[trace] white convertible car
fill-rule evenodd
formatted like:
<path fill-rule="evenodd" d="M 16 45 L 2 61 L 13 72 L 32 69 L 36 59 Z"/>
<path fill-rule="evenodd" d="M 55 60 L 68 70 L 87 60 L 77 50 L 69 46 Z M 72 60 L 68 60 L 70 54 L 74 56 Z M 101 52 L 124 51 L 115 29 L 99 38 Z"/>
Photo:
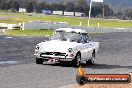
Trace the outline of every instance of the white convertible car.
<path fill-rule="evenodd" d="M 65 28 L 55 29 L 54 35 L 49 38 L 49 41 L 45 41 L 40 43 L 36 45 L 35 51 L 36 61 L 37 64 L 43 64 L 44 61 L 53 62 L 70 61 L 71 61 L 74 67 L 78 67 L 82 61 L 86 61 L 86 64 L 93 64 L 95 60 L 95 56 L 98 51 L 99 47 L 99 42 L 93 42 L 88 35 L 88 34 L 85 30 L 79 29 Z"/>

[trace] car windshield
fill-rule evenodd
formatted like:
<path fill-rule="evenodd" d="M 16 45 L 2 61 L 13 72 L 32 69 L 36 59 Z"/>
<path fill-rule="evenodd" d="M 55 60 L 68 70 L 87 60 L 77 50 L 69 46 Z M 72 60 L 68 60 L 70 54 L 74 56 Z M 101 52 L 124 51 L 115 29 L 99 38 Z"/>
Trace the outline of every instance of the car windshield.
<path fill-rule="evenodd" d="M 49 38 L 52 40 L 57 40 L 66 41 L 77 42 L 81 42 L 82 41 L 82 37 L 81 34 L 73 32 L 68 32 L 58 31 L 60 32 L 55 32 L 55 34 Z"/>

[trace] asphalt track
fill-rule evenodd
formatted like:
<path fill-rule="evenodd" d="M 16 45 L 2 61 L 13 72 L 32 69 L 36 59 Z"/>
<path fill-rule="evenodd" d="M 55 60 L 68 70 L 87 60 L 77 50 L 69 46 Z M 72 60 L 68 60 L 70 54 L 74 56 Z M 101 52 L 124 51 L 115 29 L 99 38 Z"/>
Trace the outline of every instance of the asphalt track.
<path fill-rule="evenodd" d="M 72 67 L 70 64 L 66 63 L 47 63 L 47 62 L 42 65 L 39 65 L 35 64 L 35 57 L 33 56 L 34 52 L 34 48 L 36 44 L 48 38 L 42 37 L 13 37 L 1 35 L 0 38 L 0 88 L 58 88 L 62 86 L 70 84 L 75 83 L 75 79 L 77 71 L 77 69 Z M 100 50 L 98 54 L 96 56 L 96 62 L 93 66 L 85 65 L 85 63 L 82 63 L 82 67 L 86 70 L 86 72 L 90 74 L 93 73 L 100 73 L 98 74 L 105 73 L 127 73 L 132 72 L 132 33 L 107 33 L 105 34 L 100 34 L 90 37 L 95 41 L 99 41 L 100 43 Z"/>

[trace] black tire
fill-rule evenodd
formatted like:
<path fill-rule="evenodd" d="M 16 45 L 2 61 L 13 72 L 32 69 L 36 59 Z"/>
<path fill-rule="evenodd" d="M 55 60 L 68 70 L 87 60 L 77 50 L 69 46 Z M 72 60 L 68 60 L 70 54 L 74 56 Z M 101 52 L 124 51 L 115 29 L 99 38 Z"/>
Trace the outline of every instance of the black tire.
<path fill-rule="evenodd" d="M 80 66 L 81 54 L 79 53 L 77 53 L 74 60 L 72 62 L 73 67 L 79 67 Z"/>
<path fill-rule="evenodd" d="M 36 56 L 36 64 L 43 64 L 44 60 L 41 58 L 37 58 Z"/>
<path fill-rule="evenodd" d="M 85 77 L 83 76 L 78 76 L 77 74 L 76 78 L 76 82 L 80 85 L 82 85 L 86 84 L 87 81 Z"/>
<path fill-rule="evenodd" d="M 86 63 L 88 65 L 93 65 L 95 61 L 95 52 L 93 52 L 92 55 L 91 59 L 87 60 Z"/>

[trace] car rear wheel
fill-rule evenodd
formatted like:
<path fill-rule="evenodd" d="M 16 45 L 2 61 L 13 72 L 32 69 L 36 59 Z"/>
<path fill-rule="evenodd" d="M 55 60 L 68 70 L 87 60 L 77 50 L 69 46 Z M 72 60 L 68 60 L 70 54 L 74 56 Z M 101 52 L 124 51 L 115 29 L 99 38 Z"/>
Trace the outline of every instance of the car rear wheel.
<path fill-rule="evenodd" d="M 37 58 L 36 56 L 36 64 L 43 64 L 44 60 L 41 58 Z"/>
<path fill-rule="evenodd" d="M 93 65 L 95 61 L 95 52 L 93 52 L 92 55 L 91 59 L 87 60 L 86 63 L 88 65 Z"/>
<path fill-rule="evenodd" d="M 74 60 L 73 59 L 72 63 L 74 67 L 79 67 L 80 65 L 81 57 L 80 53 L 77 53 Z"/>

